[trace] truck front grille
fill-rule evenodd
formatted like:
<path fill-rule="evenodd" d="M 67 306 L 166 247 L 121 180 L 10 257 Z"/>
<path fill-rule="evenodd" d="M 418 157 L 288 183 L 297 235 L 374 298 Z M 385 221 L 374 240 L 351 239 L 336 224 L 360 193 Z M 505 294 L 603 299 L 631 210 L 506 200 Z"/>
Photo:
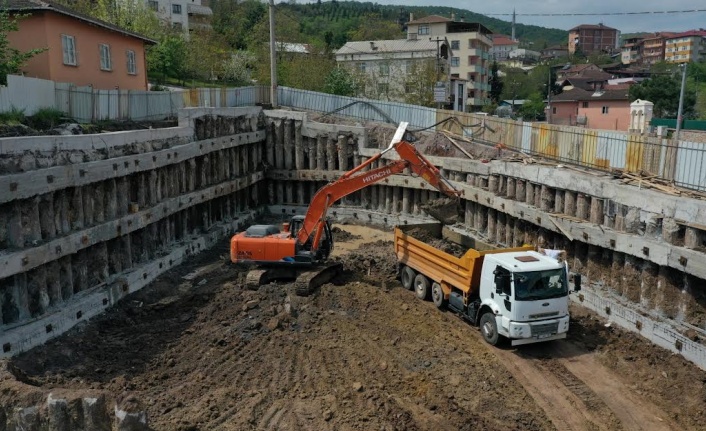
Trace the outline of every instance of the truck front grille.
<path fill-rule="evenodd" d="M 530 325 L 531 329 L 531 335 L 533 336 L 550 335 L 558 333 L 558 328 L 559 322 L 552 322 L 554 323 L 532 324 Z"/>

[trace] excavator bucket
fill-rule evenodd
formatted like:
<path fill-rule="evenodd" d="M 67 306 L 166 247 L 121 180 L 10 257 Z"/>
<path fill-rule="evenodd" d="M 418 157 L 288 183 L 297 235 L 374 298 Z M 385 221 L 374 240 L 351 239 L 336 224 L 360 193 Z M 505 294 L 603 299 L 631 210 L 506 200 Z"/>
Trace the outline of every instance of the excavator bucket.
<path fill-rule="evenodd" d="M 431 200 L 421 205 L 421 208 L 430 216 L 438 220 L 445 225 L 452 225 L 460 221 L 460 207 L 459 200 L 451 198 L 441 198 L 439 199 Z"/>

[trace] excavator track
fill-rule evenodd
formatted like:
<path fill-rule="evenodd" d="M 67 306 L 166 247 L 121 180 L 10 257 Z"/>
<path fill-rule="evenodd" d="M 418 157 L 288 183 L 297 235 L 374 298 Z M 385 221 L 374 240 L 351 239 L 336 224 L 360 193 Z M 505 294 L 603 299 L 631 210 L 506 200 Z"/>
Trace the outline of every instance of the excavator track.
<path fill-rule="evenodd" d="M 327 264 L 327 266 L 309 270 L 299 274 L 295 282 L 295 291 L 298 296 L 309 296 L 320 286 L 330 281 L 342 273 L 343 269 L 342 263 Z"/>
<path fill-rule="evenodd" d="M 258 290 L 260 285 L 264 285 L 269 283 L 268 270 L 266 269 L 254 269 L 249 271 L 246 275 L 245 280 L 245 288 L 249 290 Z"/>

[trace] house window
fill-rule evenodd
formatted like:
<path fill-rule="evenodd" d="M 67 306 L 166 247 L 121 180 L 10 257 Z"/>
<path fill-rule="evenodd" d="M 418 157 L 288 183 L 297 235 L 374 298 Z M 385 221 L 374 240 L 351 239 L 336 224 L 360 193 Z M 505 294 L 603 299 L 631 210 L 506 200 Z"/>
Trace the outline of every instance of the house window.
<path fill-rule="evenodd" d="M 429 35 L 430 33 L 430 27 L 427 25 L 420 25 L 418 28 L 418 34 L 421 35 Z"/>
<path fill-rule="evenodd" d="M 182 12 L 182 6 L 179 4 L 172 4 L 172 13 L 175 14 L 181 14 Z"/>
<path fill-rule="evenodd" d="M 366 71 L 366 63 L 364 62 L 360 62 L 362 63 L 358 63 L 358 68 L 359 72 L 365 73 Z"/>
<path fill-rule="evenodd" d="M 107 44 L 99 44 L 100 58 L 100 69 L 106 71 L 112 71 L 112 65 L 110 51 L 110 46 Z"/>
<path fill-rule="evenodd" d="M 552 107 L 552 114 L 556 114 L 557 113 L 557 109 L 556 107 Z"/>
<path fill-rule="evenodd" d="M 608 114 L 609 112 L 609 107 L 607 106 L 603 106 L 602 109 L 602 114 Z"/>
<path fill-rule="evenodd" d="M 132 75 L 136 75 L 137 74 L 136 67 L 136 59 L 135 52 L 131 50 L 127 50 L 126 52 L 127 58 L 127 70 L 128 74 Z"/>
<path fill-rule="evenodd" d="M 148 0 L 148 6 L 151 10 L 156 11 L 158 11 L 158 1 L 156 0 Z"/>
<path fill-rule="evenodd" d="M 68 35 L 62 35 L 63 64 L 68 65 L 76 66 L 77 64 L 75 44 L 75 37 Z"/>
<path fill-rule="evenodd" d="M 380 64 L 379 67 L 379 74 L 382 76 L 388 76 L 389 74 L 389 65 L 387 64 Z"/>
<path fill-rule="evenodd" d="M 454 67 L 458 67 L 460 64 L 460 58 L 458 57 L 452 57 L 451 60 L 451 66 Z"/>
<path fill-rule="evenodd" d="M 405 83 L 405 93 L 410 94 L 415 93 L 415 89 L 413 84 L 407 83 Z"/>
<path fill-rule="evenodd" d="M 589 106 L 589 102 L 585 101 L 583 102 L 582 103 L 582 108 L 588 108 Z"/>
<path fill-rule="evenodd" d="M 176 22 L 172 23 L 172 28 L 176 30 L 182 30 L 183 28 L 183 26 L 181 22 Z"/>
<path fill-rule="evenodd" d="M 378 94 L 387 94 L 389 90 L 389 85 L 386 83 L 379 83 L 378 86 Z"/>
<path fill-rule="evenodd" d="M 460 41 L 458 40 L 452 40 L 451 43 L 451 48 L 452 50 L 456 50 L 460 49 Z"/>

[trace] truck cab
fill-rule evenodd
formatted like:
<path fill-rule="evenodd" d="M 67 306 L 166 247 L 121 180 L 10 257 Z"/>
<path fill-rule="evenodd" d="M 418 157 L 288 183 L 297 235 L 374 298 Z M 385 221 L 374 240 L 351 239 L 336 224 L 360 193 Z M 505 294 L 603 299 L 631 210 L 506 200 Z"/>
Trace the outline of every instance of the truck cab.
<path fill-rule="evenodd" d="M 569 327 L 569 287 L 566 266 L 554 259 L 533 251 L 512 252 L 486 255 L 483 261 L 479 292 L 479 308 L 480 328 L 485 340 L 491 344 L 496 344 L 500 335 L 510 339 L 513 345 L 517 345 L 565 338 Z"/>

